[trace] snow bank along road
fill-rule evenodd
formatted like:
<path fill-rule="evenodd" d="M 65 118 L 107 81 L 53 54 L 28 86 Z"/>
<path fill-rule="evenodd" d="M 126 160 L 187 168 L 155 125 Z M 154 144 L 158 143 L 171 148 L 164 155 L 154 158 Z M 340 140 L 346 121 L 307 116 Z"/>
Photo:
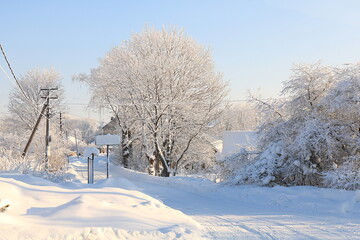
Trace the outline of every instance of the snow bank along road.
<path fill-rule="evenodd" d="M 0 239 L 174 239 L 360 239 L 360 191 L 348 191 L 307 187 L 298 187 L 286 188 L 282 187 L 266 188 L 251 186 L 222 186 L 203 179 L 186 177 L 158 178 L 112 166 L 109 180 L 104 179 L 105 161 L 100 157 L 95 163 L 95 185 L 86 185 L 86 165 L 83 159 L 72 159 L 68 175 L 68 183 L 55 183 L 27 175 L 0 173 L 0 199 L 10 201 L 10 207 L 0 215 Z"/>

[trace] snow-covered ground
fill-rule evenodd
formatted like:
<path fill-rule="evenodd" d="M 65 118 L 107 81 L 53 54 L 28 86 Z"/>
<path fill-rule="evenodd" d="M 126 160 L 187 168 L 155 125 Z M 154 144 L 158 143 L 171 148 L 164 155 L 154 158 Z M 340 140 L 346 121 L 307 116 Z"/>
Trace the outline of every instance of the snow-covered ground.
<path fill-rule="evenodd" d="M 185 177 L 157 178 L 110 165 L 110 179 L 106 180 L 106 164 L 104 156 L 95 159 L 95 184 L 88 186 L 85 159 L 72 158 L 68 176 L 69 181 L 64 183 L 55 183 L 33 176 L 8 173 L 0 173 L 0 198 L 11 205 L 5 212 L 0 213 L 0 239 L 205 239 L 360 239 L 360 191 L 349 191 L 308 187 L 295 187 L 289 188 L 279 187 L 269 188 L 253 186 L 226 186 L 215 184 L 205 179 Z"/>

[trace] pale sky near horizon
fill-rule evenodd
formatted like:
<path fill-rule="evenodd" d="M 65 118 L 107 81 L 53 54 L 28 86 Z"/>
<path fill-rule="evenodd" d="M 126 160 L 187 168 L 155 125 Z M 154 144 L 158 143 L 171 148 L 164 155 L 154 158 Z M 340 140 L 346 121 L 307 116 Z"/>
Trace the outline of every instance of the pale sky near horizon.
<path fill-rule="evenodd" d="M 38 0 L 28 1 L 10 1 L 0 0 L 0 42 L 3 46 L 17 76 L 23 75 L 32 68 L 47 68 L 52 67 L 62 75 L 71 114 L 79 116 L 97 117 L 84 109 L 89 97 L 86 86 L 72 81 L 72 76 L 81 73 L 89 73 L 90 69 L 98 66 L 98 60 L 113 47 L 130 38 L 131 34 L 141 31 L 145 25 L 159 29 L 163 26 L 177 26 L 200 43 L 211 48 L 218 71 L 222 72 L 231 89 L 231 99 L 245 99 L 247 90 L 255 91 L 259 89 L 262 97 L 277 97 L 284 81 L 290 76 L 293 63 L 310 63 L 320 60 L 327 65 L 338 65 L 358 62 L 360 50 L 360 1 L 352 0 L 302 0 L 297 1 L 275 0 L 226 0 L 222 1 L 210 0 L 161 0 L 146 1 L 84 0 L 42 1 Z M 0 70 L 0 115 L 5 114 L 7 110 L 8 96 L 12 84 Z M 8 70 L 4 59 L 0 55 L 0 64 L 4 69 Z"/>

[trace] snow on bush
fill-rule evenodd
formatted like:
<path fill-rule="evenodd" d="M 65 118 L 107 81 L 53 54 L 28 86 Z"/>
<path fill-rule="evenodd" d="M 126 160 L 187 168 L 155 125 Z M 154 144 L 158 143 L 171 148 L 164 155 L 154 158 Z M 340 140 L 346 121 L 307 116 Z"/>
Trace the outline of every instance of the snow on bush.
<path fill-rule="evenodd" d="M 44 135 L 40 133 L 35 136 L 28 152 L 25 157 L 22 156 L 23 150 L 27 142 L 27 140 L 30 135 L 30 131 L 25 131 L 22 133 L 18 133 L 4 122 L 6 121 L 1 121 L 0 136 L 0 171 L 13 171 L 21 173 L 27 173 L 42 177 L 49 179 L 53 179 L 61 177 L 65 173 L 67 161 L 66 154 L 67 152 L 66 143 L 64 142 L 55 135 L 53 137 L 53 142 L 51 151 L 51 155 L 49 158 L 48 171 L 45 170 L 44 153 L 45 146 L 44 141 Z"/>
<path fill-rule="evenodd" d="M 241 149 L 241 151 L 226 158 L 221 162 L 222 168 L 220 175 L 222 178 L 221 180 L 231 184 L 241 184 L 256 183 L 260 185 L 267 185 L 271 182 L 275 180 L 275 177 L 279 171 L 277 167 L 281 165 L 281 161 L 277 157 L 281 151 L 281 143 L 275 143 L 265 151 L 261 153 L 254 151 L 250 151 L 246 149 Z"/>
<path fill-rule="evenodd" d="M 283 90 L 284 100 L 280 102 L 265 103 L 259 100 L 259 108 L 263 116 L 263 122 L 259 127 L 259 142 L 258 146 L 259 152 L 249 162 L 243 151 L 229 159 L 232 163 L 227 163 L 231 170 L 224 179 L 236 184 L 287 185 L 304 185 L 325 186 L 349 189 L 359 189 L 359 176 L 360 165 L 359 161 L 360 143 L 360 64 L 348 66 L 344 68 L 324 67 L 318 64 L 295 66 L 293 75 L 289 81 L 285 82 Z"/>
<path fill-rule="evenodd" d="M 353 190 L 360 189 L 360 155 L 355 156 L 349 157 L 346 162 L 339 167 L 336 165 L 334 165 L 334 169 L 329 171 L 325 173 L 324 181 L 326 186 L 332 187 L 335 188 L 342 188 L 348 190 Z"/>
<path fill-rule="evenodd" d="M 238 183 L 243 181 L 239 179 L 235 176 L 243 176 L 242 171 L 246 169 L 246 165 L 250 164 L 253 160 L 251 152 L 244 148 L 241 148 L 239 152 L 226 157 L 222 160 L 219 160 L 218 164 L 220 167 L 219 169 L 220 181 L 228 181 L 231 183 Z"/>

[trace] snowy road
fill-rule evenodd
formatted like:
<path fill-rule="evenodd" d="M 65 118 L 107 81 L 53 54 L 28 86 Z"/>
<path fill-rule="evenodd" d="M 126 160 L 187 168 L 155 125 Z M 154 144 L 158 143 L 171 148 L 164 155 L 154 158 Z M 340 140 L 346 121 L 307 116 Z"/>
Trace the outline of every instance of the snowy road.
<path fill-rule="evenodd" d="M 219 186 L 208 181 L 199 179 L 180 177 L 165 179 L 160 179 L 122 169 L 115 175 L 124 177 L 133 183 L 143 192 L 162 201 L 168 206 L 181 211 L 192 218 L 203 226 L 207 237 L 211 239 L 360 239 L 360 191 L 356 192 L 328 189 L 322 189 L 311 187 L 300 187 L 286 188 L 282 187 L 264 188 L 253 186 Z"/>
<path fill-rule="evenodd" d="M 280 187 L 268 188 L 253 186 L 222 186 L 201 178 L 183 177 L 160 178 L 110 165 L 110 179 L 106 179 L 106 158 L 102 156 L 95 161 L 95 185 L 87 185 L 86 160 L 73 158 L 67 175 L 69 182 L 56 184 L 43 179 L 21 174 L 0 173 L 0 199 L 8 198 L 11 202 L 9 209 L 0 215 L 0 240 L 19 239 L 57 239 L 190 239 L 339 239 L 360 239 L 360 192 L 308 187 L 294 187 L 288 188 Z"/>

